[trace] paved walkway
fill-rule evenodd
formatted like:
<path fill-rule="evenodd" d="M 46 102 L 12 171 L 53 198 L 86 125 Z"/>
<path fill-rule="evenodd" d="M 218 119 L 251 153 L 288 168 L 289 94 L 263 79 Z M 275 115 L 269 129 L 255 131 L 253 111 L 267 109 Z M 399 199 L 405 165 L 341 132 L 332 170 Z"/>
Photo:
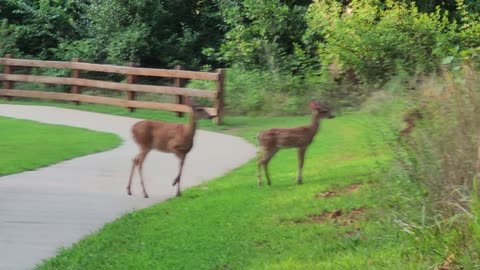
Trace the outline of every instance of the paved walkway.
<path fill-rule="evenodd" d="M 174 196 L 175 190 L 171 183 L 177 172 L 178 162 L 174 156 L 157 152 L 150 153 L 144 164 L 145 184 L 151 198 L 146 200 L 142 197 L 138 174 L 134 179 L 132 188 L 133 196 L 127 196 L 125 187 L 127 183 L 132 157 L 137 153 L 137 148 L 131 138 L 130 128 L 138 119 L 58 108 L 37 106 L 0 105 L 0 116 L 29 119 L 41 122 L 73 126 L 114 133 L 123 139 L 121 146 L 113 150 L 78 158 L 33 171 L 0 177 L 0 270 L 31 269 L 44 259 L 55 255 L 58 248 L 69 246 L 86 235 L 96 231 L 103 225 L 130 211 L 148 206 Z M 255 156 L 255 147 L 236 137 L 204 131 L 198 131 L 193 149 L 186 161 L 182 181 L 182 189 L 222 175 L 228 171 L 239 166 Z"/>

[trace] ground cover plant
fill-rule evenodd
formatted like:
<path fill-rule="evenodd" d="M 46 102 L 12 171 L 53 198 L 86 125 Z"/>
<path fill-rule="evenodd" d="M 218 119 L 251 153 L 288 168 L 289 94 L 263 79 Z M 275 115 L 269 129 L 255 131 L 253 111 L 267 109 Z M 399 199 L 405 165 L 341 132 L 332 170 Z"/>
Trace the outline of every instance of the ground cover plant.
<path fill-rule="evenodd" d="M 43 263 L 38 269 L 260 269 L 423 269 L 444 262 L 444 251 L 439 248 L 422 253 L 414 248 L 420 239 L 402 231 L 383 210 L 382 173 L 380 169 L 391 161 L 387 147 L 381 143 L 372 148 L 372 138 L 378 142 L 383 135 L 371 127 L 377 124 L 369 114 L 349 114 L 322 123 L 322 128 L 307 155 L 304 174 L 304 185 L 295 186 L 296 166 L 296 151 L 285 150 L 279 153 L 271 162 L 271 174 L 274 184 L 270 187 L 257 187 L 255 178 L 256 166 L 254 161 L 222 177 L 185 191 L 182 198 L 173 199 L 146 209 L 131 213 L 105 226 L 102 230 L 59 252 L 58 256 Z M 229 132 L 239 133 L 252 141 L 259 130 L 272 126 L 296 126 L 310 121 L 308 117 L 282 118 L 240 118 L 230 120 L 238 127 Z M 431 246 L 436 239 L 429 239 Z M 250 125 L 242 129 L 242 123 Z"/>
<path fill-rule="evenodd" d="M 146 261 L 140 265 L 147 268 L 188 268 L 211 269 L 222 268 L 281 269 L 310 268 L 355 269 L 359 266 L 371 269 L 423 269 L 443 264 L 475 266 L 473 259 L 476 253 L 464 234 L 470 230 L 453 225 L 440 227 L 422 222 L 425 217 L 425 189 L 421 182 L 411 179 L 402 167 L 395 166 L 399 131 L 404 127 L 401 118 L 408 102 L 406 95 L 395 96 L 385 91 L 372 96 L 360 113 L 348 113 L 334 119 L 323 121 L 317 138 L 307 154 L 305 172 L 306 185 L 297 187 L 294 183 L 296 172 L 296 151 L 282 150 L 272 161 L 271 174 L 274 186 L 265 190 L 257 188 L 255 176 L 256 165 L 254 161 L 221 178 L 187 191 L 180 200 L 171 200 L 143 211 L 132 213 L 108 225 L 97 234 L 92 235 L 42 265 L 39 269 L 70 269 L 109 268 L 116 269 L 138 267 L 139 261 Z M 259 117 L 236 116 L 225 118 L 225 125 L 219 127 L 206 120 L 200 123 L 203 128 L 240 136 L 253 143 L 259 131 L 271 127 L 292 127 L 310 123 L 310 117 Z M 30 101 L 14 101 L 21 104 L 54 105 L 136 117 L 160 119 L 168 121 L 181 121 L 171 112 L 139 110 L 130 115 L 124 108 L 93 105 L 77 106 L 65 103 Z"/>
<path fill-rule="evenodd" d="M 2 153 L 0 156 L 0 176 L 16 173 L 27 170 L 31 170 L 50 165 L 65 160 L 85 155 L 110 149 L 119 145 L 121 140 L 116 135 L 77 128 L 40 123 L 32 121 L 0 117 L 0 148 Z"/>

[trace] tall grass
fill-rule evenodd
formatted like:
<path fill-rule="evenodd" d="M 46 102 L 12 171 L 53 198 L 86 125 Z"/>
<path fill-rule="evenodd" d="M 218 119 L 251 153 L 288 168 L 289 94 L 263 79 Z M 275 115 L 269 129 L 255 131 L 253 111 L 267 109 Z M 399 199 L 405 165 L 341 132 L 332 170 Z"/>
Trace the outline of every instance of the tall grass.
<path fill-rule="evenodd" d="M 398 223 L 413 235 L 430 243 L 433 238 L 442 249 L 446 259 L 453 253 L 464 267 L 479 267 L 479 250 L 478 240 L 480 236 L 479 224 L 478 187 L 474 180 L 480 172 L 480 85 L 477 73 L 468 66 L 464 66 L 459 70 L 454 72 L 446 70 L 440 75 L 434 75 L 421 81 L 416 87 L 418 91 L 405 94 L 408 108 L 403 117 L 405 127 L 396 140 L 390 143 L 396 166 L 388 170 L 388 186 L 398 189 L 397 194 L 402 198 L 397 200 L 411 208 L 397 209 L 396 218 Z M 431 247 L 419 245 L 419 249 L 431 249 Z M 395 202 L 391 195 L 389 202 Z M 399 127 L 392 124 L 391 129 Z M 410 196 L 414 193 L 420 196 Z"/>
<path fill-rule="evenodd" d="M 335 81 L 327 76 L 310 72 L 302 75 L 283 74 L 279 72 L 264 71 L 258 70 L 249 71 L 234 67 L 230 68 L 226 71 L 226 83 L 225 104 L 227 113 L 231 115 L 268 116 L 289 116 L 308 115 L 310 111 L 307 105 L 311 99 L 317 99 L 338 110 L 357 108 L 374 89 L 371 85 L 355 84 L 343 81 Z M 195 80 L 189 82 L 188 87 L 199 89 L 214 89 L 215 85 L 211 82 Z"/>

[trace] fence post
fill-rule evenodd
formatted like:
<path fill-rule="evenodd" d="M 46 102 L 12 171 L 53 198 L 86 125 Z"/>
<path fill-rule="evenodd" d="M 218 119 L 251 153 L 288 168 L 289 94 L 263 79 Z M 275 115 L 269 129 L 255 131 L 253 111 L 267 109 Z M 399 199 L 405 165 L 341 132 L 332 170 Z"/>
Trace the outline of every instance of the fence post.
<path fill-rule="evenodd" d="M 127 74 L 127 83 L 130 84 L 134 84 L 136 80 L 136 75 Z M 135 100 L 135 96 L 136 92 L 132 91 L 128 91 L 126 92 L 127 96 L 127 100 Z M 133 107 L 127 107 L 128 111 L 130 112 L 134 112 L 135 110 L 135 108 Z M 134 67 L 137 66 L 133 63 L 129 63 L 128 66 L 130 67 Z"/>
<path fill-rule="evenodd" d="M 186 83 L 186 80 L 181 78 L 174 78 L 174 79 L 173 83 L 174 87 L 184 87 Z M 181 95 L 177 95 L 176 98 L 176 103 L 179 104 L 184 104 L 184 97 Z M 182 70 L 183 68 L 184 67 L 180 65 L 176 65 L 175 68 L 175 70 Z M 183 117 L 185 113 L 181 112 L 176 112 L 178 118 L 179 117 Z"/>
<path fill-rule="evenodd" d="M 13 88 L 13 82 L 9 81 L 3 81 L 3 88 L 8 90 Z M 7 74 L 11 74 L 12 72 L 13 71 L 11 66 L 5 64 L 3 73 Z M 8 102 L 9 101 L 13 98 L 9 96 L 5 96 L 5 98 Z M 5 54 L 4 58 L 11 58 L 11 54 Z"/>
<path fill-rule="evenodd" d="M 214 106 L 217 110 L 217 115 L 214 119 L 214 123 L 218 124 L 216 125 L 220 125 L 223 123 L 224 103 L 224 96 L 225 70 L 223 69 L 218 69 L 215 71 L 219 74 L 219 78 L 216 84 L 217 97 L 215 101 Z"/>
<path fill-rule="evenodd" d="M 70 88 L 70 93 L 73 94 L 81 94 L 81 92 L 80 87 L 76 85 L 72 85 Z M 73 78 L 80 78 L 80 70 L 72 69 L 71 76 Z M 80 62 L 80 58 L 74 58 L 73 57 L 72 62 Z M 76 105 L 80 105 L 80 101 L 74 101 L 72 102 Z"/>

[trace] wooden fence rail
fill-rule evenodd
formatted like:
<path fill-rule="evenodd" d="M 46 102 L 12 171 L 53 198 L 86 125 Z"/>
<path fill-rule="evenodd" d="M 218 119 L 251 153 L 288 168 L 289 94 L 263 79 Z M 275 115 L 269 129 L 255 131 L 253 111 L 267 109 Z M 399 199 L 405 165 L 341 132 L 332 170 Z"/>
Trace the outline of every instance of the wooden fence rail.
<path fill-rule="evenodd" d="M 216 116 L 213 121 L 221 125 L 223 113 L 224 69 L 219 69 L 214 72 L 199 72 L 183 70 L 178 66 L 173 70 L 135 67 L 131 64 L 127 66 L 120 66 L 82 63 L 77 57 L 70 62 L 14 59 L 7 55 L 0 59 L 0 66 L 3 66 L 3 73 L 0 73 L 0 81 L 4 87 L 0 89 L 0 95 L 8 99 L 12 97 L 21 97 L 72 101 L 77 105 L 84 102 L 126 107 L 130 112 L 137 108 L 156 109 L 176 112 L 181 117 L 183 113 L 191 111 L 189 107 L 183 104 L 185 97 L 194 97 L 205 98 L 213 100 L 213 107 L 206 108 L 209 113 Z M 15 74 L 14 67 L 66 69 L 71 69 L 71 77 L 65 77 L 43 76 L 23 74 Z M 22 82 L 63 85 L 70 86 L 70 93 L 64 93 L 15 89 L 15 82 Z M 123 83 L 81 78 L 81 71 L 90 71 L 114 74 L 121 74 L 126 76 L 126 83 Z M 149 101 L 135 101 L 136 92 L 156 93 L 176 96 L 176 103 L 164 103 Z M 126 99 L 86 95 L 81 93 L 81 87 L 94 88 L 126 92 Z M 136 84 L 138 76 L 173 78 L 173 86 L 167 86 Z M 215 91 L 185 88 L 186 81 L 192 79 L 214 81 L 216 85 Z"/>

